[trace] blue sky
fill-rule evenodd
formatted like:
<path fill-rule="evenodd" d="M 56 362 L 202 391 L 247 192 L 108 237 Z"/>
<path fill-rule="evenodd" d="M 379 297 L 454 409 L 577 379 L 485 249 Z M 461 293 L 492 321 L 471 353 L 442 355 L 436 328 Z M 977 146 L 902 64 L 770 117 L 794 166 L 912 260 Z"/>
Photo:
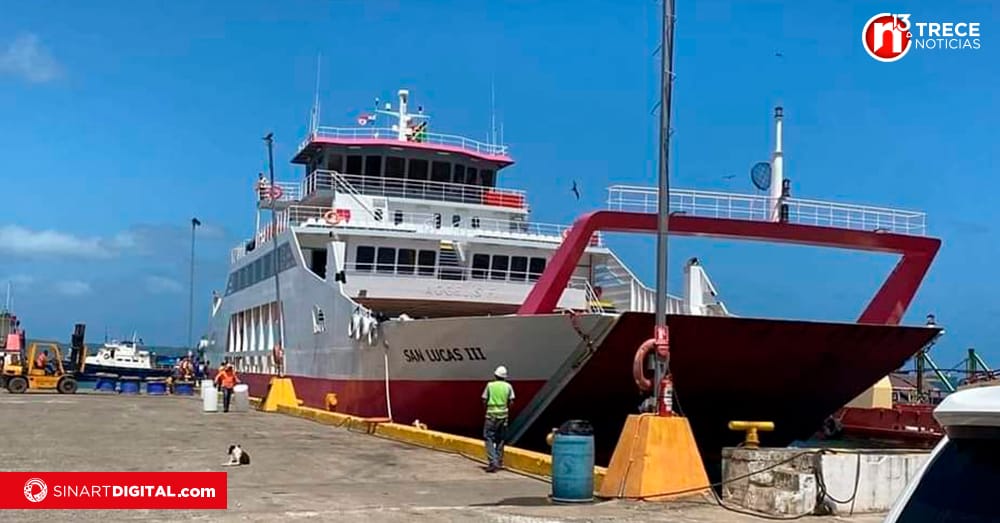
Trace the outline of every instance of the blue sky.
<path fill-rule="evenodd" d="M 323 122 L 349 126 L 377 95 L 386 99 L 403 86 L 431 113 L 434 130 L 483 138 L 489 129 L 491 80 L 495 82 L 497 114 L 518 163 L 503 173 L 501 184 L 527 190 L 536 221 L 567 223 L 586 210 L 603 207 L 610 183 L 655 184 L 658 82 L 659 4 L 651 1 L 522 2 L 418 1 L 316 2 L 134 2 L 33 2 L 7 6 L 0 22 L 0 176 L 7 197 L 0 216 L 0 278 L 15 281 L 15 305 L 34 335 L 68 338 L 75 321 L 87 322 L 93 339 L 138 329 L 148 342 L 180 344 L 186 341 L 190 217 L 199 217 L 195 333 L 206 324 L 210 291 L 224 287 L 229 248 L 252 232 L 252 181 L 265 166 L 264 133 L 275 131 L 278 178 L 296 180 L 302 175 L 288 161 L 305 132 L 314 91 L 316 56 L 321 53 Z M 976 346 L 1000 366 L 994 261 L 1000 254 L 993 199 L 976 195 L 996 190 L 998 49 L 997 18 L 989 2 L 678 2 L 672 183 L 677 186 L 749 192 L 748 167 L 770 156 L 772 106 L 780 100 L 786 112 L 786 173 L 797 196 L 927 211 L 930 233 L 944 239 L 943 248 L 906 319 L 917 324 L 932 310 L 948 330 L 937 359 L 954 364 L 966 347 Z M 671 241 L 671 281 L 677 292 L 683 260 L 698 255 L 731 309 L 740 315 L 848 320 L 855 318 L 896 261 L 890 257 L 803 248 L 680 239 Z M 883 64 L 870 59 L 859 44 L 861 27 L 877 10 L 911 12 L 914 20 L 981 21 L 983 49 L 975 51 L 913 51 L 899 63 Z M 652 238 L 613 238 L 612 243 L 648 282 L 653 284 Z M 578 179 L 584 197 L 577 203 L 568 189 Z"/>

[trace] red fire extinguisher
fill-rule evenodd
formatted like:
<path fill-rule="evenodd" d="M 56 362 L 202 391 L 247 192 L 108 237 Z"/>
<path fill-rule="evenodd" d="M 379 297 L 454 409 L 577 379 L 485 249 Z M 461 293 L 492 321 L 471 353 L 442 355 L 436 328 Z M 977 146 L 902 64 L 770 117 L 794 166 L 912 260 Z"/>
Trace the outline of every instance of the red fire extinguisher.
<path fill-rule="evenodd" d="M 658 416 L 673 416 L 672 403 L 673 390 L 672 389 L 672 380 L 669 374 L 665 374 L 661 380 L 660 385 L 660 395 L 658 403 Z"/>

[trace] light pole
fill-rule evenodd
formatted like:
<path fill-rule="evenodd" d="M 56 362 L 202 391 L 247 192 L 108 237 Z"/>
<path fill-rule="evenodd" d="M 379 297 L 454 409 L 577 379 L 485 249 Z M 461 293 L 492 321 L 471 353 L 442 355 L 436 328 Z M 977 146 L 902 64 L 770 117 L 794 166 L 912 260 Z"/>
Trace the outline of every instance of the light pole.
<path fill-rule="evenodd" d="M 191 218 L 191 253 L 190 264 L 189 287 L 189 315 L 188 322 L 188 345 L 189 349 L 193 347 L 193 310 L 194 294 L 195 246 L 195 229 L 202 224 L 197 218 Z"/>
<path fill-rule="evenodd" d="M 669 177 L 669 152 L 672 83 L 673 77 L 673 47 L 674 5 L 672 0 L 663 0 L 661 59 L 662 63 L 661 77 L 660 134 L 657 234 L 657 271 L 655 324 L 654 337 L 656 349 L 654 359 L 654 395 L 658 405 L 662 402 L 661 382 L 669 375 L 669 339 L 666 321 L 668 261 Z M 668 390 L 666 394 L 673 392 Z"/>
<path fill-rule="evenodd" d="M 276 192 L 275 187 L 273 153 L 273 133 L 269 133 L 263 138 L 266 143 L 268 151 L 269 183 L 269 194 L 272 222 L 272 266 L 274 270 L 274 276 L 276 300 L 276 309 L 278 318 L 275 344 L 278 350 L 272 350 L 275 356 L 275 363 L 279 376 L 284 376 L 284 359 L 276 356 L 283 353 L 283 312 L 281 300 L 279 274 L 280 270 L 277 242 L 278 229 L 277 224 Z"/>

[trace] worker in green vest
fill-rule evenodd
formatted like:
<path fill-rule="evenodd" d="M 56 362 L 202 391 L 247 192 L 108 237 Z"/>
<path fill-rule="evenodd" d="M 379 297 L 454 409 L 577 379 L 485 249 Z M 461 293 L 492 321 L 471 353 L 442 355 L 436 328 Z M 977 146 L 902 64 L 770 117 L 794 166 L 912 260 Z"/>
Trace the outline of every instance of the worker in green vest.
<path fill-rule="evenodd" d="M 507 380 L 507 368 L 502 365 L 497 367 L 494 373 L 495 379 L 487 384 L 482 395 L 486 410 L 484 429 L 484 437 L 487 457 L 489 462 L 486 472 L 493 473 L 503 468 L 503 459 L 509 408 L 515 397 L 513 388 Z"/>

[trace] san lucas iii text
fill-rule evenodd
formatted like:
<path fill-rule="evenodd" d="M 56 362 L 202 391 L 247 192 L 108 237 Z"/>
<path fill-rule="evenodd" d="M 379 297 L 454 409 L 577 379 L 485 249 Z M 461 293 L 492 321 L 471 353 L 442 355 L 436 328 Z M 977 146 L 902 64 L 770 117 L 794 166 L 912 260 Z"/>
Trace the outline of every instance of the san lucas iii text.
<path fill-rule="evenodd" d="M 420 349 L 403 349 L 403 355 L 407 363 L 436 362 L 481 361 L 488 360 L 480 347 L 465 347 L 463 348 L 442 348 Z"/>

